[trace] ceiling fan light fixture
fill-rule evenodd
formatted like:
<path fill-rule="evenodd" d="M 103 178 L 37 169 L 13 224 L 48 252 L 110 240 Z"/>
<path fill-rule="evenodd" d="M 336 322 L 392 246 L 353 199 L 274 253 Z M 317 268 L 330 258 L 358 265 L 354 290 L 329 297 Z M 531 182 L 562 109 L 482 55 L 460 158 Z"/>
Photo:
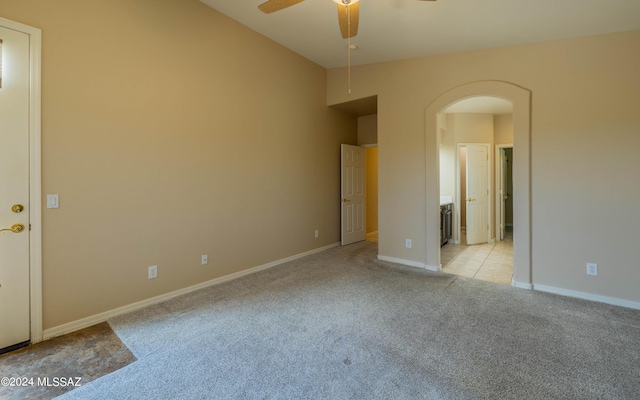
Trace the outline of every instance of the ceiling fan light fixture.
<path fill-rule="evenodd" d="M 360 0 L 331 0 L 335 3 L 339 5 L 348 5 L 357 3 Z"/>

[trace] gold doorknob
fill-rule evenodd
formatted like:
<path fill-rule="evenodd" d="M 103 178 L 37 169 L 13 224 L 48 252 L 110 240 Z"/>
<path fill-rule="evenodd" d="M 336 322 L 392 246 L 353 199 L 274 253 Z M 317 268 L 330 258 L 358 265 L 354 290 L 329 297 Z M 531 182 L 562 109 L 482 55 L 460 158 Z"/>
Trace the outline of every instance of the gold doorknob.
<path fill-rule="evenodd" d="M 346 198 L 344 198 L 341 200 L 345 203 L 348 203 L 352 201 Z"/>
<path fill-rule="evenodd" d="M 472 198 L 468 198 L 467 200 L 468 202 L 472 202 L 476 200 L 477 199 Z"/>
<path fill-rule="evenodd" d="M 24 210 L 24 206 L 20 204 L 16 204 L 12 206 L 12 211 L 15 213 L 19 213 L 23 211 Z"/>
<path fill-rule="evenodd" d="M 23 231 L 25 227 L 23 224 L 15 224 L 10 228 L 0 229 L 0 235 L 3 235 L 5 231 L 10 231 L 14 233 L 19 233 Z"/>

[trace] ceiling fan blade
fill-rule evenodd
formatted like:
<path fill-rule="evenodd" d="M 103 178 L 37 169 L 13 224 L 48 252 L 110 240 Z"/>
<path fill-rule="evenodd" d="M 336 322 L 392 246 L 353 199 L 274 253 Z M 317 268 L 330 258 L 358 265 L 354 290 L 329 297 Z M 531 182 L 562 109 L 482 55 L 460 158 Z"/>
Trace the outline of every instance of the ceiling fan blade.
<path fill-rule="evenodd" d="M 258 8 L 263 12 L 268 14 L 274 12 L 278 11 L 304 1 L 305 0 L 269 0 L 259 5 Z"/>
<path fill-rule="evenodd" d="M 358 31 L 359 17 L 359 2 L 351 4 L 347 6 L 338 4 L 338 16 L 341 33 L 343 38 L 347 38 L 356 36 Z M 350 27 L 349 24 L 349 14 L 350 16 Z"/>

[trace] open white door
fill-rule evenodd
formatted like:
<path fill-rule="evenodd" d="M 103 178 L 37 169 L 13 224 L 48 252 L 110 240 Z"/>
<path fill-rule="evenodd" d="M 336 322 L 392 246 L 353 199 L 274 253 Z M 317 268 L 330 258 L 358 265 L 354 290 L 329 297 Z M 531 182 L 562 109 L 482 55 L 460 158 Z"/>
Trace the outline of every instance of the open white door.
<path fill-rule="evenodd" d="M 506 215 L 505 212 L 506 208 L 507 190 L 507 158 L 506 153 L 504 148 L 500 148 L 500 185 L 499 194 L 500 198 L 499 202 L 500 206 L 499 236 L 499 240 L 504 240 L 505 224 L 505 219 Z"/>
<path fill-rule="evenodd" d="M 0 108 L 0 203 L 0 234 L 0 352 L 30 342 L 30 248 L 29 148 L 30 54 L 30 35 L 0 26 L 1 53 Z"/>
<path fill-rule="evenodd" d="M 341 147 L 341 244 L 344 245 L 366 240 L 366 225 L 365 221 L 366 209 L 365 168 L 365 149 L 357 146 L 342 144 Z"/>
<path fill-rule="evenodd" d="M 488 187 L 488 146 L 484 145 L 467 145 L 466 182 L 466 231 L 467 243 L 469 245 L 488 242 L 488 200 L 489 196 Z"/>

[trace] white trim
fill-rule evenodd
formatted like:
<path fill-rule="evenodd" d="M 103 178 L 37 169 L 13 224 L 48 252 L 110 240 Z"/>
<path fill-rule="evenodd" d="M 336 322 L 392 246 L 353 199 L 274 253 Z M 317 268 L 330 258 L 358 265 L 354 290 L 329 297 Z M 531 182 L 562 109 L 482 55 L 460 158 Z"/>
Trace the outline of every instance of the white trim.
<path fill-rule="evenodd" d="M 29 200 L 30 222 L 30 317 L 31 324 L 30 329 L 30 337 L 31 343 L 38 343 L 43 339 L 42 320 L 42 242 L 41 179 L 41 30 L 36 28 L 6 19 L 0 17 L 0 26 L 29 35 L 30 70 L 29 133 L 30 146 L 29 150 L 30 162 L 30 195 Z"/>
<path fill-rule="evenodd" d="M 378 231 L 373 231 L 375 232 L 370 232 L 366 234 L 366 236 L 367 238 L 378 235 Z"/>
<path fill-rule="evenodd" d="M 581 299 L 603 303 L 618 306 L 640 310 L 640 302 L 630 301 L 622 299 L 576 291 L 560 288 L 544 285 L 535 284 L 533 290 L 549 293 Z"/>
<path fill-rule="evenodd" d="M 380 255 L 378 255 L 377 258 L 382 261 L 385 261 L 404 265 L 424 269 L 431 271 L 437 272 L 441 272 L 442 269 L 441 266 L 433 266 L 423 263 L 415 261 L 397 258 Z"/>
<path fill-rule="evenodd" d="M 339 246 L 341 243 L 335 243 L 298 254 L 255 267 L 217 278 L 201 283 L 144 300 L 101 313 L 68 323 L 44 330 L 44 340 L 46 340 L 69 333 L 104 322 L 111 318 L 156 304 L 161 303 L 176 297 L 205 288 L 227 282 L 294 260 Z"/>
<path fill-rule="evenodd" d="M 512 279 L 512 281 L 511 285 L 517 288 L 525 289 L 529 290 L 533 290 L 533 284 L 529 283 L 522 282 L 518 282 Z"/>

